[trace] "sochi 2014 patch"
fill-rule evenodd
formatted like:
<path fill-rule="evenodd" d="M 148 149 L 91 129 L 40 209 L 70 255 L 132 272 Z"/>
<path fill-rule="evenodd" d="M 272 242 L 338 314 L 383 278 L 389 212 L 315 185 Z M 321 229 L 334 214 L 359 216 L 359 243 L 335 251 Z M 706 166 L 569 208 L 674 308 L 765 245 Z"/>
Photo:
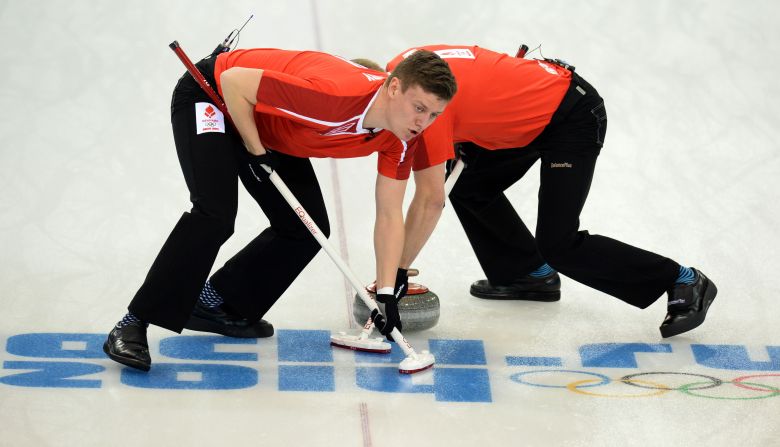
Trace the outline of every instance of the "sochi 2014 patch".
<path fill-rule="evenodd" d="M 213 104 L 205 102 L 200 102 L 195 104 L 195 114 L 197 134 L 216 132 L 225 133 L 225 121 L 223 113 L 215 106 Z"/>

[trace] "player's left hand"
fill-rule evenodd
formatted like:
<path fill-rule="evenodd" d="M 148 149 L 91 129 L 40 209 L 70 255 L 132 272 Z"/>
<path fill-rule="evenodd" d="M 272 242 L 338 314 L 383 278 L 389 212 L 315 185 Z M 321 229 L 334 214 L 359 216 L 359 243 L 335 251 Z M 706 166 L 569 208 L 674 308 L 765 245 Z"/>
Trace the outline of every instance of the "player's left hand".
<path fill-rule="evenodd" d="M 378 302 L 383 303 L 385 306 L 384 316 L 375 310 L 372 312 L 371 316 L 377 329 L 390 341 L 394 341 L 391 335 L 390 335 L 394 328 L 398 328 L 399 331 L 402 330 L 402 324 L 398 308 L 398 300 L 393 295 L 385 294 L 377 294 L 376 298 Z"/>
<path fill-rule="evenodd" d="M 403 298 L 406 294 L 408 290 L 409 286 L 408 275 L 408 269 L 398 268 L 396 277 L 394 290 L 394 294 L 398 301 Z"/>

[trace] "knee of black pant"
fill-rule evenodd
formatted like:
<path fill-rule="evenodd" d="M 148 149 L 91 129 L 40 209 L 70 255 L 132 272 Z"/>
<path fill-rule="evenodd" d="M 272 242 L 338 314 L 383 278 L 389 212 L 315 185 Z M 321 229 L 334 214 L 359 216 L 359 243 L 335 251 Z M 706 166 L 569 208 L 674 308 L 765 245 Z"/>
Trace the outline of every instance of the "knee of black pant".
<path fill-rule="evenodd" d="M 208 227 L 216 234 L 220 242 L 220 244 L 223 243 L 233 235 L 235 222 L 235 215 L 231 216 L 225 216 L 206 213 L 196 207 L 191 210 L 190 214 L 192 218 L 207 223 Z"/>
<path fill-rule="evenodd" d="M 466 187 L 458 188 L 458 184 L 455 185 L 449 196 L 450 201 L 454 209 L 466 211 L 467 210 L 477 214 L 496 200 L 496 196 L 489 196 L 481 195 Z"/>

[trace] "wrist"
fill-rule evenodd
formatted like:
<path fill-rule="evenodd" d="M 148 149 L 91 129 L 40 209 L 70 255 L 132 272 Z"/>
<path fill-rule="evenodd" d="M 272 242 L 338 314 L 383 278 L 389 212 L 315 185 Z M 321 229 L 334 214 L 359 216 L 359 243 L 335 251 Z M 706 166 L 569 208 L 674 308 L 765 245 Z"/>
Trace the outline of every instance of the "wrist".
<path fill-rule="evenodd" d="M 376 294 L 379 295 L 394 295 L 394 288 L 392 287 L 383 287 L 378 289 L 377 288 Z"/>

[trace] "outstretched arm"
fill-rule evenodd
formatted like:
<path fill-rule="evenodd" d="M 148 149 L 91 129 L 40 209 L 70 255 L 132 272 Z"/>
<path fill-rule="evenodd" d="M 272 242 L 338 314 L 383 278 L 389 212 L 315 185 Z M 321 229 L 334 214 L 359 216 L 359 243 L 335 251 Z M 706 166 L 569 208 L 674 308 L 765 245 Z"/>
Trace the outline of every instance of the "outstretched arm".
<path fill-rule="evenodd" d="M 404 236 L 403 201 L 407 180 L 397 180 L 378 174 L 376 184 L 376 216 L 374 234 L 374 245 L 376 258 L 377 280 L 377 289 L 384 287 L 395 287 L 396 273 L 400 262 L 404 244 Z"/>
<path fill-rule="evenodd" d="M 400 267 L 407 269 L 416 258 L 431 235 L 442 213 L 445 200 L 444 192 L 445 176 L 445 165 L 442 163 L 423 170 L 415 171 L 414 175 L 415 183 L 415 194 L 407 212 L 405 226 L 405 237 Z"/>

